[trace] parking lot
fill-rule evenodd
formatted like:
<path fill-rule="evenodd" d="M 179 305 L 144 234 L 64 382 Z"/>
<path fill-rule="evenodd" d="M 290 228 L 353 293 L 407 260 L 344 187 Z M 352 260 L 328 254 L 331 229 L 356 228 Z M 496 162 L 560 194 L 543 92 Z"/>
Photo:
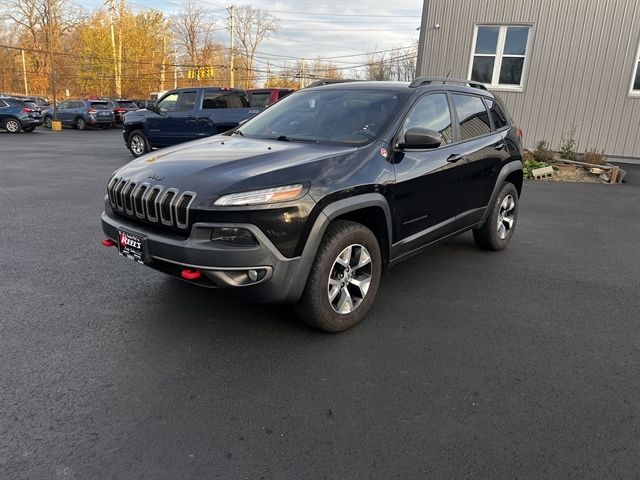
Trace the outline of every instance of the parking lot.
<path fill-rule="evenodd" d="M 253 305 L 221 292 L 194 287 L 129 261 L 102 247 L 100 220 L 106 183 L 112 171 L 132 159 L 118 130 L 51 132 L 42 128 L 31 134 L 0 134 L 0 269 L 0 479 L 230 479 L 589 478 L 635 478 L 640 470 L 640 247 L 640 167 L 628 165 L 628 183 L 616 186 L 526 182 L 516 234 L 507 250 L 497 253 L 481 252 L 467 233 L 398 266 L 384 277 L 372 312 L 358 327 L 335 336 L 308 329 L 287 307 Z"/>

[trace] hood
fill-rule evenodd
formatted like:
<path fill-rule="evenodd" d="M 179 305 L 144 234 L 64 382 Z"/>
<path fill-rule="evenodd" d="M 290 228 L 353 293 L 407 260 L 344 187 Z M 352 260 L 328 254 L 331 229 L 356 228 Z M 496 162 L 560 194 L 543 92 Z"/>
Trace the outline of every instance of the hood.
<path fill-rule="evenodd" d="M 135 181 L 161 185 L 167 188 L 176 188 L 182 191 L 188 190 L 198 193 L 198 204 L 209 203 L 222 194 L 270 187 L 304 183 L 320 177 L 327 161 L 343 157 L 356 150 L 356 147 L 322 145 L 294 142 L 245 138 L 237 136 L 218 135 L 164 149 L 154 151 L 135 160 L 118 170 L 114 176 L 131 179 Z"/>

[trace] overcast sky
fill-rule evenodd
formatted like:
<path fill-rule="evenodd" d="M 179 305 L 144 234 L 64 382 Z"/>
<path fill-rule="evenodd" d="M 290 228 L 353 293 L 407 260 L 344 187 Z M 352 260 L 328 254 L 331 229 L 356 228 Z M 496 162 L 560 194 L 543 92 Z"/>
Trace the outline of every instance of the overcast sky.
<path fill-rule="evenodd" d="M 280 30 L 262 44 L 258 53 L 271 56 L 271 63 L 275 67 L 296 61 L 284 56 L 311 59 L 321 56 L 325 58 L 358 54 L 369 51 L 414 45 L 418 37 L 423 0 L 365 0 L 353 2 L 335 0 L 314 2 L 295 0 L 281 1 L 255 0 L 249 3 L 237 3 L 236 6 L 247 5 L 268 11 L 280 19 Z M 226 8 L 232 3 L 221 2 L 217 0 L 201 0 L 201 4 L 207 9 L 209 18 L 217 26 L 216 41 L 227 44 L 230 36 L 225 29 Z M 170 15 L 179 12 L 182 0 L 127 0 L 127 4 L 135 10 L 150 8 L 161 10 Z M 353 56 L 331 60 L 342 67 L 363 63 L 363 57 Z M 76 0 L 89 11 L 98 8 L 105 2 L 100 0 Z"/>

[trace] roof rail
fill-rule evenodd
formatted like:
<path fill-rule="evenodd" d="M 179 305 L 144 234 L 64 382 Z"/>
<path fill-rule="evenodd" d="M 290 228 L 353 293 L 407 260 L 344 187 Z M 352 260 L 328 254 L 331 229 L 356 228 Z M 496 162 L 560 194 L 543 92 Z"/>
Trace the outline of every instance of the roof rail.
<path fill-rule="evenodd" d="M 443 77 L 418 77 L 413 80 L 409 86 L 411 88 L 415 88 L 419 86 L 432 84 L 434 83 L 451 84 L 455 84 L 467 86 L 487 91 L 486 86 L 482 83 L 470 80 L 449 78 Z"/>
<path fill-rule="evenodd" d="M 322 79 L 317 81 L 316 81 L 305 87 L 306 88 L 318 87 L 319 86 L 334 84 L 340 83 L 353 82 L 360 81 L 356 79 Z"/>

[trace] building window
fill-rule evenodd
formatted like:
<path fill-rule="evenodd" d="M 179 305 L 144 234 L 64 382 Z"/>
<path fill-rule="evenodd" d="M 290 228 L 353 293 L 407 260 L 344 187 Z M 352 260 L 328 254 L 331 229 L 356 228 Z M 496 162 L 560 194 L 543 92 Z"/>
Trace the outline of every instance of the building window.
<path fill-rule="evenodd" d="M 492 87 L 502 87 L 514 89 L 522 89 L 524 73 L 530 42 L 530 26 L 488 25 L 478 25 L 475 30 L 472 59 L 469 71 L 469 78 L 486 84 Z"/>
<path fill-rule="evenodd" d="M 637 55 L 634 62 L 634 74 L 632 80 L 631 94 L 635 95 L 640 95 L 640 46 L 639 44 Z"/>

